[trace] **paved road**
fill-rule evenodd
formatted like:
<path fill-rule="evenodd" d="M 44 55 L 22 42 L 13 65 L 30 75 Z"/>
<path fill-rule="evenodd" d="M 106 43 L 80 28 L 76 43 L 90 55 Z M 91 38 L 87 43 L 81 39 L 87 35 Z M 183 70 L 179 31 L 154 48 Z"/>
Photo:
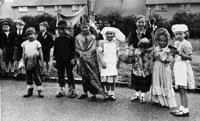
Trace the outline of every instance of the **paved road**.
<path fill-rule="evenodd" d="M 136 102 L 130 102 L 130 98 L 132 95 L 133 91 L 127 88 L 116 88 L 116 94 L 117 98 L 116 102 L 105 102 L 101 96 L 98 96 L 98 102 L 90 102 L 87 100 L 70 99 L 66 97 L 58 99 L 55 98 L 56 90 L 57 86 L 56 83 L 44 83 L 44 88 L 45 98 L 41 99 L 37 98 L 37 95 L 27 99 L 22 98 L 26 88 L 25 82 L 19 81 L 8 81 L 10 80 L 2 81 L 1 79 L 1 120 L 4 121 L 200 121 L 200 94 L 194 94 L 190 93 L 189 95 L 190 117 L 188 118 L 180 118 L 174 117 L 169 114 L 169 109 L 156 107 L 148 103 L 144 104 L 140 104 Z M 77 92 L 79 95 L 82 91 L 81 85 L 77 85 Z M 150 101 L 149 97 L 147 97 L 147 101 Z M 178 100 L 178 94 L 177 97 Z"/>

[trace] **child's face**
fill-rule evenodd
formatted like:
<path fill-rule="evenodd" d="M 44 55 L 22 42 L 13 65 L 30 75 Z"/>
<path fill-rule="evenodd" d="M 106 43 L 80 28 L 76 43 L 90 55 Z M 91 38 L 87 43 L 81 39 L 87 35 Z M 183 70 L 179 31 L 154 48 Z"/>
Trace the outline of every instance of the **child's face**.
<path fill-rule="evenodd" d="M 82 33 L 84 34 L 88 34 L 89 32 L 89 26 L 87 25 L 82 25 L 81 28 Z"/>
<path fill-rule="evenodd" d="M 137 23 L 136 21 L 137 28 L 144 28 L 146 24 L 146 22 L 145 18 L 140 18 L 142 19 L 137 20 Z"/>
<path fill-rule="evenodd" d="M 7 25 L 3 25 L 2 28 L 2 29 L 4 32 L 8 32 L 10 29 L 11 28 Z"/>
<path fill-rule="evenodd" d="M 159 46 L 162 48 L 166 47 L 168 43 L 168 41 L 167 37 L 166 37 L 163 35 L 162 34 L 159 38 Z"/>
<path fill-rule="evenodd" d="M 29 40 L 32 41 L 36 39 L 36 34 L 32 33 L 33 34 L 29 34 L 28 37 Z"/>
<path fill-rule="evenodd" d="M 16 27 L 18 29 L 23 29 L 24 27 L 24 25 L 17 24 Z"/>
<path fill-rule="evenodd" d="M 178 31 L 180 32 L 175 32 L 174 35 L 175 33 L 175 38 L 180 41 L 182 41 L 185 37 L 186 36 L 184 32 Z"/>
<path fill-rule="evenodd" d="M 40 31 L 46 31 L 46 27 L 42 25 L 39 26 Z"/>
<path fill-rule="evenodd" d="M 108 31 L 107 31 L 105 35 L 108 41 L 111 41 L 115 35 L 114 36 L 114 32 Z"/>

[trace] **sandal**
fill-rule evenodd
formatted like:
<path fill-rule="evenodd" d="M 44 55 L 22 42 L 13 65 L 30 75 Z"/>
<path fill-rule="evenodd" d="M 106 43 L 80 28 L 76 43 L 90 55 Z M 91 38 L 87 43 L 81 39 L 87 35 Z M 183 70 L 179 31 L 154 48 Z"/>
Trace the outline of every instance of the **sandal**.
<path fill-rule="evenodd" d="M 145 101 L 144 97 L 140 97 L 140 101 L 139 99 L 140 103 L 145 103 Z"/>

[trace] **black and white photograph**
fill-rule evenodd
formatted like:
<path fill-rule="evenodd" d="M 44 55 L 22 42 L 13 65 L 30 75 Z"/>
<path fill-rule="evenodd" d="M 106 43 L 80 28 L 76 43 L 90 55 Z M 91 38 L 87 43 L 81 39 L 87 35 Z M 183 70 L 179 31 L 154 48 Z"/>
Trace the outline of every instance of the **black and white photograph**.
<path fill-rule="evenodd" d="M 0 0 L 0 121 L 200 121 L 200 0 Z"/>

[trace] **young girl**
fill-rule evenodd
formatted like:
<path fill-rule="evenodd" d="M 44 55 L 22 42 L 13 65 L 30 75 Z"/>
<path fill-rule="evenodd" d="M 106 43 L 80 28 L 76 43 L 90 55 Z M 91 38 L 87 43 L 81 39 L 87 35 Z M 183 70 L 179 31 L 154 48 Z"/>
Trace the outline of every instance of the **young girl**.
<path fill-rule="evenodd" d="M 42 48 L 41 43 L 36 40 L 36 33 L 34 28 L 32 27 L 31 27 L 26 30 L 26 33 L 28 40 L 24 41 L 21 46 L 22 46 L 23 50 L 23 54 L 22 57 L 24 61 L 25 65 L 26 72 L 27 88 L 28 88 L 27 92 L 28 93 L 23 96 L 25 98 L 31 97 L 33 94 L 33 81 L 34 81 L 38 89 L 38 96 L 39 98 L 43 98 L 44 97 L 42 93 L 42 81 L 40 67 L 41 65 L 43 68 L 43 57 Z"/>
<path fill-rule="evenodd" d="M 174 72 L 175 80 L 175 84 L 178 88 L 180 92 L 180 96 L 181 104 L 178 110 L 171 112 L 174 116 L 189 116 L 188 99 L 186 93 L 187 93 L 186 90 L 188 86 L 189 88 L 190 89 L 194 89 L 195 85 L 194 84 L 194 80 L 192 80 L 191 75 L 191 66 L 189 65 L 189 61 L 191 61 L 192 57 L 191 58 L 192 52 L 192 47 L 190 42 L 186 40 L 185 39 L 187 30 L 188 32 L 188 27 L 184 24 L 177 24 L 172 26 L 172 30 L 175 35 L 175 39 L 177 40 L 174 45 L 177 49 L 174 51 L 175 55 Z"/>
<path fill-rule="evenodd" d="M 99 53 L 100 57 L 101 65 L 100 71 L 101 75 L 101 82 L 102 82 L 104 87 L 106 87 L 106 92 L 108 93 L 108 97 L 105 98 L 105 100 L 110 100 L 114 101 L 116 100 L 114 92 L 115 83 L 117 75 L 118 75 L 118 71 L 117 69 L 119 65 L 118 52 L 118 46 L 119 44 L 118 40 L 114 39 L 115 33 L 111 30 L 113 29 L 108 29 L 106 33 L 105 32 L 106 40 L 104 40 L 100 41 L 98 50 L 100 54 Z"/>
<path fill-rule="evenodd" d="M 168 44 L 170 37 L 170 36 L 167 30 L 163 28 L 159 28 L 156 32 L 154 38 L 158 45 L 155 49 L 154 52 L 154 58 L 155 60 L 153 68 L 153 72 L 152 89 L 152 97 L 154 104 L 158 104 L 161 106 L 166 107 L 173 108 L 177 107 L 175 97 L 175 95 L 172 84 L 172 76 L 171 72 L 170 63 L 172 61 L 172 57 L 170 53 L 170 49 L 168 48 Z"/>

